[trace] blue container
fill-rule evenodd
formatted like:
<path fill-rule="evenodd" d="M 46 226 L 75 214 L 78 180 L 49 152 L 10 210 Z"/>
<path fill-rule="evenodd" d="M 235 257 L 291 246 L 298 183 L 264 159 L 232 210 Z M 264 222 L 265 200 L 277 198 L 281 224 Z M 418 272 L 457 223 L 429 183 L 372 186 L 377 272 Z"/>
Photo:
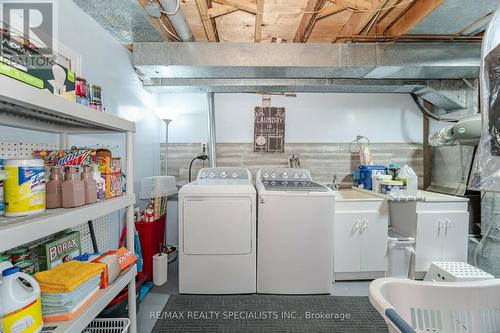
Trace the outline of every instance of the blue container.
<path fill-rule="evenodd" d="M 385 166 L 379 165 L 360 165 L 359 168 L 359 172 L 360 184 L 363 185 L 363 188 L 368 190 L 372 190 L 372 175 L 379 174 L 387 174 L 387 169 Z"/>

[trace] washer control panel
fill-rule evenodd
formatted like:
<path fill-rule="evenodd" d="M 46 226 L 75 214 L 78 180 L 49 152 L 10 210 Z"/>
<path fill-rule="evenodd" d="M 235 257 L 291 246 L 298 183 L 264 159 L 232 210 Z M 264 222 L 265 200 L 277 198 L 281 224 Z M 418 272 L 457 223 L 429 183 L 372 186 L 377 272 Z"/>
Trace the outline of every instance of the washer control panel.
<path fill-rule="evenodd" d="M 320 184 L 313 182 L 309 171 L 304 169 L 288 169 L 259 170 L 258 177 L 267 191 L 297 191 L 320 192 L 324 192 L 328 191 L 328 188 Z"/>
<path fill-rule="evenodd" d="M 251 176 L 248 170 L 244 168 L 230 168 L 221 167 L 217 168 L 204 168 L 199 171 L 198 176 L 198 180 L 250 180 Z"/>

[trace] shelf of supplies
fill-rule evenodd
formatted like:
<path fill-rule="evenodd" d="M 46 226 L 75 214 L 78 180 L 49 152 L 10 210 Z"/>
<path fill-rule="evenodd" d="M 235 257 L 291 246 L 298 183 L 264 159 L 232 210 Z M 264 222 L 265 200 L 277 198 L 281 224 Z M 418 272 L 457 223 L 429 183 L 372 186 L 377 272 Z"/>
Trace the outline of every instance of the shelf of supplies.
<path fill-rule="evenodd" d="M 52 94 L 3 75 L 0 75 L 0 125 L 47 132 L 62 133 L 95 133 L 118 132 L 135 132 L 135 123 L 103 112 L 96 111 L 88 107 Z"/>
<path fill-rule="evenodd" d="M 112 284 L 106 288 L 99 290 L 97 295 L 93 301 L 84 309 L 80 313 L 80 314 L 70 321 L 46 323 L 44 326 L 44 331 L 55 333 L 61 333 L 66 332 L 70 333 L 83 331 L 87 326 L 118 294 L 129 282 L 134 280 L 137 273 L 136 265 L 134 265 L 127 270 Z"/>
<path fill-rule="evenodd" d="M 131 194 L 76 208 L 66 209 L 58 209 L 48 210 L 43 213 L 28 216 L 11 218 L 5 217 L 0 217 L 0 252 L 25 244 L 50 235 L 76 226 L 87 221 L 95 219 L 109 214 L 118 210 L 135 204 L 135 194 Z"/>

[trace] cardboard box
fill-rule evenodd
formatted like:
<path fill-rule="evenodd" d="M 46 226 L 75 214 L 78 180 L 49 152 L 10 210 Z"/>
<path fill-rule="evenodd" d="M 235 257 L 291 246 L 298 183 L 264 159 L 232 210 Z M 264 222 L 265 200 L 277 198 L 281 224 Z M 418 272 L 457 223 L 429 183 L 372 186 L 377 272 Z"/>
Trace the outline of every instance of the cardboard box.
<path fill-rule="evenodd" d="M 80 255 L 81 253 L 80 233 L 78 231 L 74 231 L 59 236 L 38 246 L 38 254 L 39 266 L 41 271 L 50 269 L 70 260 L 75 257 Z"/>
<path fill-rule="evenodd" d="M 76 101 L 75 88 L 75 73 L 62 65 L 57 63 L 52 59 L 41 54 L 34 48 L 27 47 L 19 40 L 0 32 L 0 73 L 32 86 L 63 97 L 72 101 Z"/>

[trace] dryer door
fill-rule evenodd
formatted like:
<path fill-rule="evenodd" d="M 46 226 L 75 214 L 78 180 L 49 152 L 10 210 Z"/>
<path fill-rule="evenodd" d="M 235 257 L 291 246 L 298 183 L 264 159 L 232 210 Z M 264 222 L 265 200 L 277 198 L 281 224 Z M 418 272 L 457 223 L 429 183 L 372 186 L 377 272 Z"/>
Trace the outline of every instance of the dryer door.
<path fill-rule="evenodd" d="M 247 254 L 251 253 L 252 235 L 252 200 L 248 197 L 208 197 L 206 198 L 186 198 L 183 204 L 183 246 L 184 253 L 200 255 Z"/>

